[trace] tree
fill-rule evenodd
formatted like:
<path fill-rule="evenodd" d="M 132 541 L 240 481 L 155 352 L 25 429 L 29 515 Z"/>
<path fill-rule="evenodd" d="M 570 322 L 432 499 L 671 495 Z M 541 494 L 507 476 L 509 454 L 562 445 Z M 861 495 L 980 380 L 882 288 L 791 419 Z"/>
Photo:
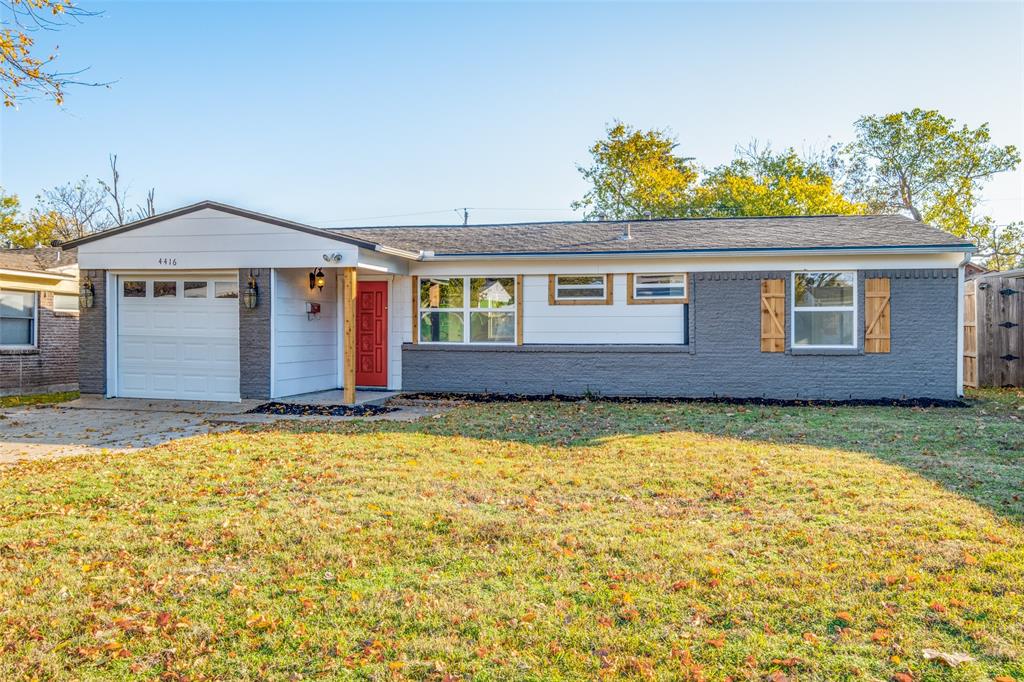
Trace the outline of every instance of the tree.
<path fill-rule="evenodd" d="M 107 213 L 107 197 L 101 186 L 92 182 L 87 176 L 75 183 L 68 183 L 42 192 L 37 198 L 37 206 L 30 215 L 30 219 L 52 225 L 52 239 L 64 241 L 80 238 L 90 233 L 106 228 L 112 224 Z"/>
<path fill-rule="evenodd" d="M 978 256 L 984 259 L 984 266 L 991 270 L 1009 270 L 1024 267 L 1024 222 L 1015 222 L 1004 226 L 990 225 L 985 235 L 979 242 Z"/>
<path fill-rule="evenodd" d="M 698 187 L 692 211 L 697 215 L 730 217 L 739 216 L 858 214 L 866 212 L 867 204 L 849 200 L 837 189 L 831 173 L 835 165 L 828 155 L 821 154 L 800 158 L 792 147 L 778 153 L 773 152 L 770 145 L 761 146 L 754 142 L 744 148 L 737 148 L 737 159 L 711 171 Z"/>
<path fill-rule="evenodd" d="M 96 83 L 87 83 L 74 79 L 83 71 L 63 72 L 55 69 L 56 54 L 39 56 L 32 34 L 36 32 L 57 30 L 72 22 L 80 22 L 85 18 L 100 14 L 76 7 L 73 3 L 62 0 L 0 0 L 0 92 L 5 106 L 14 107 L 18 96 L 42 96 L 51 98 L 58 104 L 63 103 L 65 86 L 74 84 L 85 85 L 100 85 Z"/>
<path fill-rule="evenodd" d="M 855 124 L 857 139 L 846 148 L 847 164 L 847 191 L 850 196 L 869 205 L 873 212 L 900 211 L 909 213 L 913 218 L 932 223 L 958 236 L 982 240 L 989 234 L 990 222 L 976 214 L 978 195 L 986 180 L 995 174 L 1015 168 L 1022 159 L 1014 145 L 1000 146 L 991 143 L 988 125 L 984 124 L 974 129 L 941 115 L 938 111 L 915 108 L 911 111 L 878 116 L 863 116 Z"/>
<path fill-rule="evenodd" d="M 112 222 L 116 225 L 120 225 L 147 217 L 155 215 L 155 189 L 151 188 L 147 194 L 146 204 L 137 206 L 133 209 L 128 208 L 127 189 L 120 184 L 120 174 L 117 168 L 117 154 L 110 154 L 109 159 L 111 174 L 111 179 L 109 183 L 103 180 L 97 181 L 112 204 L 105 207 L 106 212 Z"/>
<path fill-rule="evenodd" d="M 661 217 L 677 216 L 688 206 L 693 187 L 699 175 L 689 159 L 676 154 L 677 142 L 668 132 L 661 130 L 640 131 L 617 121 L 606 130 L 606 137 L 594 143 L 590 150 L 593 162 L 589 167 L 578 166 L 578 170 L 591 186 L 582 199 L 571 204 L 574 210 L 584 210 L 585 219 L 604 217 L 610 219 L 640 219 L 648 216 Z"/>

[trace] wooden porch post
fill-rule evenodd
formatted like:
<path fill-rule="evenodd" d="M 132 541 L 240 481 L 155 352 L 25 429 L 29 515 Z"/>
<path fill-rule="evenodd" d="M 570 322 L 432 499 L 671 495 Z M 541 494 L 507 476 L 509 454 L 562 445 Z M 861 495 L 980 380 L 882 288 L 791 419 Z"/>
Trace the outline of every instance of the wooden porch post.
<path fill-rule="evenodd" d="M 356 333 L 355 327 L 356 307 L 356 267 L 344 267 L 342 271 L 343 331 L 343 402 L 347 405 L 354 405 L 356 401 Z"/>

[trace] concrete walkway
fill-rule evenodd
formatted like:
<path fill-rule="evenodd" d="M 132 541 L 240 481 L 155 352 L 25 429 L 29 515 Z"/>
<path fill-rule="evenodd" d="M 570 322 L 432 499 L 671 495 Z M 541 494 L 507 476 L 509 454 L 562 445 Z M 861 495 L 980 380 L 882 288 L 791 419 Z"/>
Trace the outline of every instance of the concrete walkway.
<path fill-rule="evenodd" d="M 118 398 L 108 399 L 87 395 L 68 403 L 0 409 L 0 465 L 27 459 L 45 459 L 111 450 L 127 452 L 205 433 L 229 431 L 246 425 L 296 421 L 381 420 L 410 421 L 441 413 L 448 408 L 420 403 L 402 404 L 397 411 L 371 417 L 347 417 L 246 414 L 249 410 L 266 401 L 247 400 L 236 403 Z M 276 401 L 303 404 L 341 404 L 340 391 L 325 391 L 280 399 Z M 393 392 L 358 391 L 356 404 L 380 404 L 398 394 Z"/>

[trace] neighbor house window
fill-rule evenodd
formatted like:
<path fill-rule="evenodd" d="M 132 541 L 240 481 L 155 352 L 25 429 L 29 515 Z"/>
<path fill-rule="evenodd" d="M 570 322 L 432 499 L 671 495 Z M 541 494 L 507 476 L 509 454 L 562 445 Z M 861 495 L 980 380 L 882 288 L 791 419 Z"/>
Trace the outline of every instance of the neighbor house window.
<path fill-rule="evenodd" d="M 36 343 L 36 292 L 0 291 L 0 346 L 23 347 L 34 347 Z"/>
<path fill-rule="evenodd" d="M 793 345 L 799 347 L 847 347 L 852 348 L 856 346 L 855 332 L 856 312 L 856 272 L 799 272 L 793 274 L 793 306 L 792 311 Z"/>
<path fill-rule="evenodd" d="M 76 295 L 60 294 L 54 294 L 53 301 L 53 309 L 55 312 L 74 313 L 79 312 L 79 297 Z"/>
<path fill-rule="evenodd" d="M 514 276 L 492 277 L 423 277 L 419 283 L 419 342 L 426 343 L 514 343 L 516 338 L 516 314 L 518 293 Z"/>
<path fill-rule="evenodd" d="M 679 304 L 688 302 L 687 281 L 687 275 L 683 273 L 668 273 L 666 274 L 635 274 L 627 275 L 628 304 L 646 303 L 672 303 Z"/>
<path fill-rule="evenodd" d="M 553 305 L 572 304 L 612 304 L 612 275 L 597 274 L 595 275 L 549 275 L 549 303 Z"/>

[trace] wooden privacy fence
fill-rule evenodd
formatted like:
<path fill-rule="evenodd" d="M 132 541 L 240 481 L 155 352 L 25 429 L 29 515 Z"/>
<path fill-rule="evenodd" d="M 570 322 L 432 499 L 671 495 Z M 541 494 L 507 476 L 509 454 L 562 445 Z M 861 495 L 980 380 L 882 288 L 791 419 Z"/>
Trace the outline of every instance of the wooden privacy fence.
<path fill-rule="evenodd" d="M 985 274 L 965 283 L 963 364 L 964 384 L 970 387 L 1024 387 L 1024 270 Z"/>

